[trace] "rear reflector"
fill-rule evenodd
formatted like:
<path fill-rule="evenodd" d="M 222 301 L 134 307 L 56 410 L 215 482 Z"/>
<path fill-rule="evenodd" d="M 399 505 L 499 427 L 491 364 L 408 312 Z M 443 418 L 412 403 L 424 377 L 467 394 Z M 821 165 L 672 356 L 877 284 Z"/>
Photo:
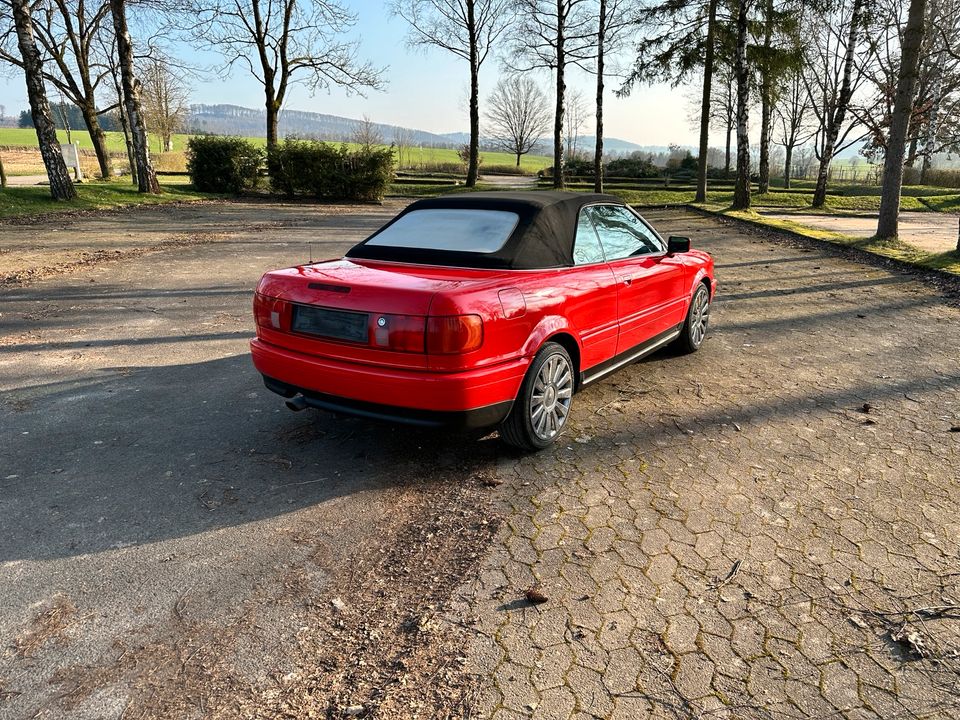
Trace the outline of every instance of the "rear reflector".
<path fill-rule="evenodd" d="M 483 327 L 481 318 L 477 315 L 459 315 L 455 316 L 429 317 L 427 321 L 427 339 L 426 346 L 428 354 L 452 354 L 469 352 L 478 349 L 483 343 Z"/>

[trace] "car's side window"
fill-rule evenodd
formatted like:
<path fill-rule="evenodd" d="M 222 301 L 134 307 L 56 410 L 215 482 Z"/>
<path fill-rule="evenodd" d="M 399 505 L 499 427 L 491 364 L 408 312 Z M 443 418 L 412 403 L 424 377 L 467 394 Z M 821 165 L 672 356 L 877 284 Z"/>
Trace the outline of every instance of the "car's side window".
<path fill-rule="evenodd" d="M 580 210 L 573 251 L 573 257 L 575 265 L 584 265 L 597 263 L 605 261 L 604 251 L 597 236 L 593 223 L 587 213 L 587 209 Z"/>
<path fill-rule="evenodd" d="M 611 261 L 624 258 L 664 252 L 664 247 L 654 233 L 636 216 L 624 207 L 612 205 L 596 205 L 588 208 L 607 259 Z"/>

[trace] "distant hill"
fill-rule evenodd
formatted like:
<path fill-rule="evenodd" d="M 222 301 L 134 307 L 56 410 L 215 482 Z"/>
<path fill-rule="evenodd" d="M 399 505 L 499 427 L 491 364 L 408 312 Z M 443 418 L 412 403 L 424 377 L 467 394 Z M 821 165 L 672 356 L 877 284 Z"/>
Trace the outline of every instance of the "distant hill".
<path fill-rule="evenodd" d="M 189 132 L 238 135 L 248 137 L 265 137 L 266 111 L 231 105 L 199 105 L 191 105 L 186 124 Z M 331 141 L 350 141 L 360 124 L 360 120 L 306 111 L 282 110 L 279 119 L 279 132 L 281 136 L 298 136 Z M 382 123 L 374 123 L 376 130 L 382 135 L 384 142 L 389 144 L 401 131 L 406 133 L 410 144 L 452 148 L 460 143 L 453 137 Z"/>
<path fill-rule="evenodd" d="M 191 106 L 186 123 L 187 131 L 193 133 L 229 134 L 250 137 L 265 137 L 265 111 L 228 104 L 214 105 L 197 104 Z M 298 136 L 338 142 L 351 140 L 361 121 L 357 119 L 306 111 L 285 110 L 280 113 L 279 130 L 281 136 Z M 409 144 L 436 147 L 459 147 L 469 142 L 469 134 L 465 132 L 435 133 L 383 123 L 375 123 L 375 128 L 382 136 L 385 143 L 389 144 L 402 132 L 407 135 Z M 612 154 L 625 154 L 635 151 L 664 152 L 669 149 L 665 147 L 642 146 L 628 141 L 615 138 L 604 138 L 605 150 Z M 595 143 L 594 136 L 584 136 L 579 139 L 578 146 L 581 150 L 592 149 Z M 542 151 L 549 153 L 549 141 L 544 139 Z"/>

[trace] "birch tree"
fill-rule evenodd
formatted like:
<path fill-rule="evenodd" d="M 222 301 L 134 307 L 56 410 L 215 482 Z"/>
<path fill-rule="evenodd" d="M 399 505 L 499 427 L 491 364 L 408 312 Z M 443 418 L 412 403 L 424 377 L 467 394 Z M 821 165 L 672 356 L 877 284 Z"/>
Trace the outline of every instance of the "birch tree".
<path fill-rule="evenodd" d="M 70 200 L 76 198 L 76 190 L 70 178 L 58 143 L 55 124 L 51 113 L 44 83 L 43 63 L 35 39 L 30 7 L 28 0 L 9 0 L 27 89 L 32 119 L 35 127 L 41 154 L 47 173 L 51 195 L 54 200 Z"/>
<path fill-rule="evenodd" d="M 110 6 L 108 0 L 97 0 L 89 4 L 81 0 L 41 0 L 30 5 L 35 38 L 44 60 L 44 80 L 80 110 L 98 161 L 101 176 L 105 178 L 111 176 L 111 164 L 106 138 L 99 119 L 104 110 L 98 107 L 97 97 L 100 86 L 107 74 L 104 64 L 97 51 L 97 41 L 101 34 L 109 30 L 110 18 Z M 0 58 L 23 69 L 23 62 L 16 54 L 10 33 L 0 41 Z M 8 13 L 0 13 L 0 22 L 9 18 Z"/>
<path fill-rule="evenodd" d="M 126 12 L 126 0 L 110 0 L 111 10 L 116 39 L 117 55 L 122 92 L 122 100 L 129 125 L 139 193 L 152 194 L 160 194 L 160 189 L 155 172 L 150 159 L 149 145 L 143 116 L 139 82 L 135 75 L 133 46 L 128 28 Z"/>
<path fill-rule="evenodd" d="M 751 202 L 750 170 L 751 162 L 748 128 L 749 94 L 749 68 L 747 62 L 747 40 L 749 25 L 749 0 L 739 0 L 737 8 L 736 25 L 736 42 L 734 58 L 734 70 L 737 100 L 736 109 L 737 160 L 736 169 L 736 178 L 732 208 L 736 210 L 749 209 Z"/>

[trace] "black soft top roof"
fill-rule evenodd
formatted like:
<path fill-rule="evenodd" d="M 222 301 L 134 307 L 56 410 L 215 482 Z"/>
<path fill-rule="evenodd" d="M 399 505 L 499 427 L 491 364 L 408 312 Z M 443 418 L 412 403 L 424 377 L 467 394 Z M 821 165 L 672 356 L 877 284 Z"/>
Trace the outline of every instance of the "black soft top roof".
<path fill-rule="evenodd" d="M 345 257 L 450 266 L 507 269 L 540 269 L 573 265 L 573 246 L 580 209 L 586 205 L 599 203 L 625 205 L 621 199 L 611 195 L 552 191 L 462 193 L 420 200 L 411 204 L 388 224 L 350 250 Z M 483 209 L 515 212 L 520 217 L 517 226 L 502 248 L 495 253 L 482 253 L 367 245 L 367 241 L 411 211 L 434 209 Z"/>

